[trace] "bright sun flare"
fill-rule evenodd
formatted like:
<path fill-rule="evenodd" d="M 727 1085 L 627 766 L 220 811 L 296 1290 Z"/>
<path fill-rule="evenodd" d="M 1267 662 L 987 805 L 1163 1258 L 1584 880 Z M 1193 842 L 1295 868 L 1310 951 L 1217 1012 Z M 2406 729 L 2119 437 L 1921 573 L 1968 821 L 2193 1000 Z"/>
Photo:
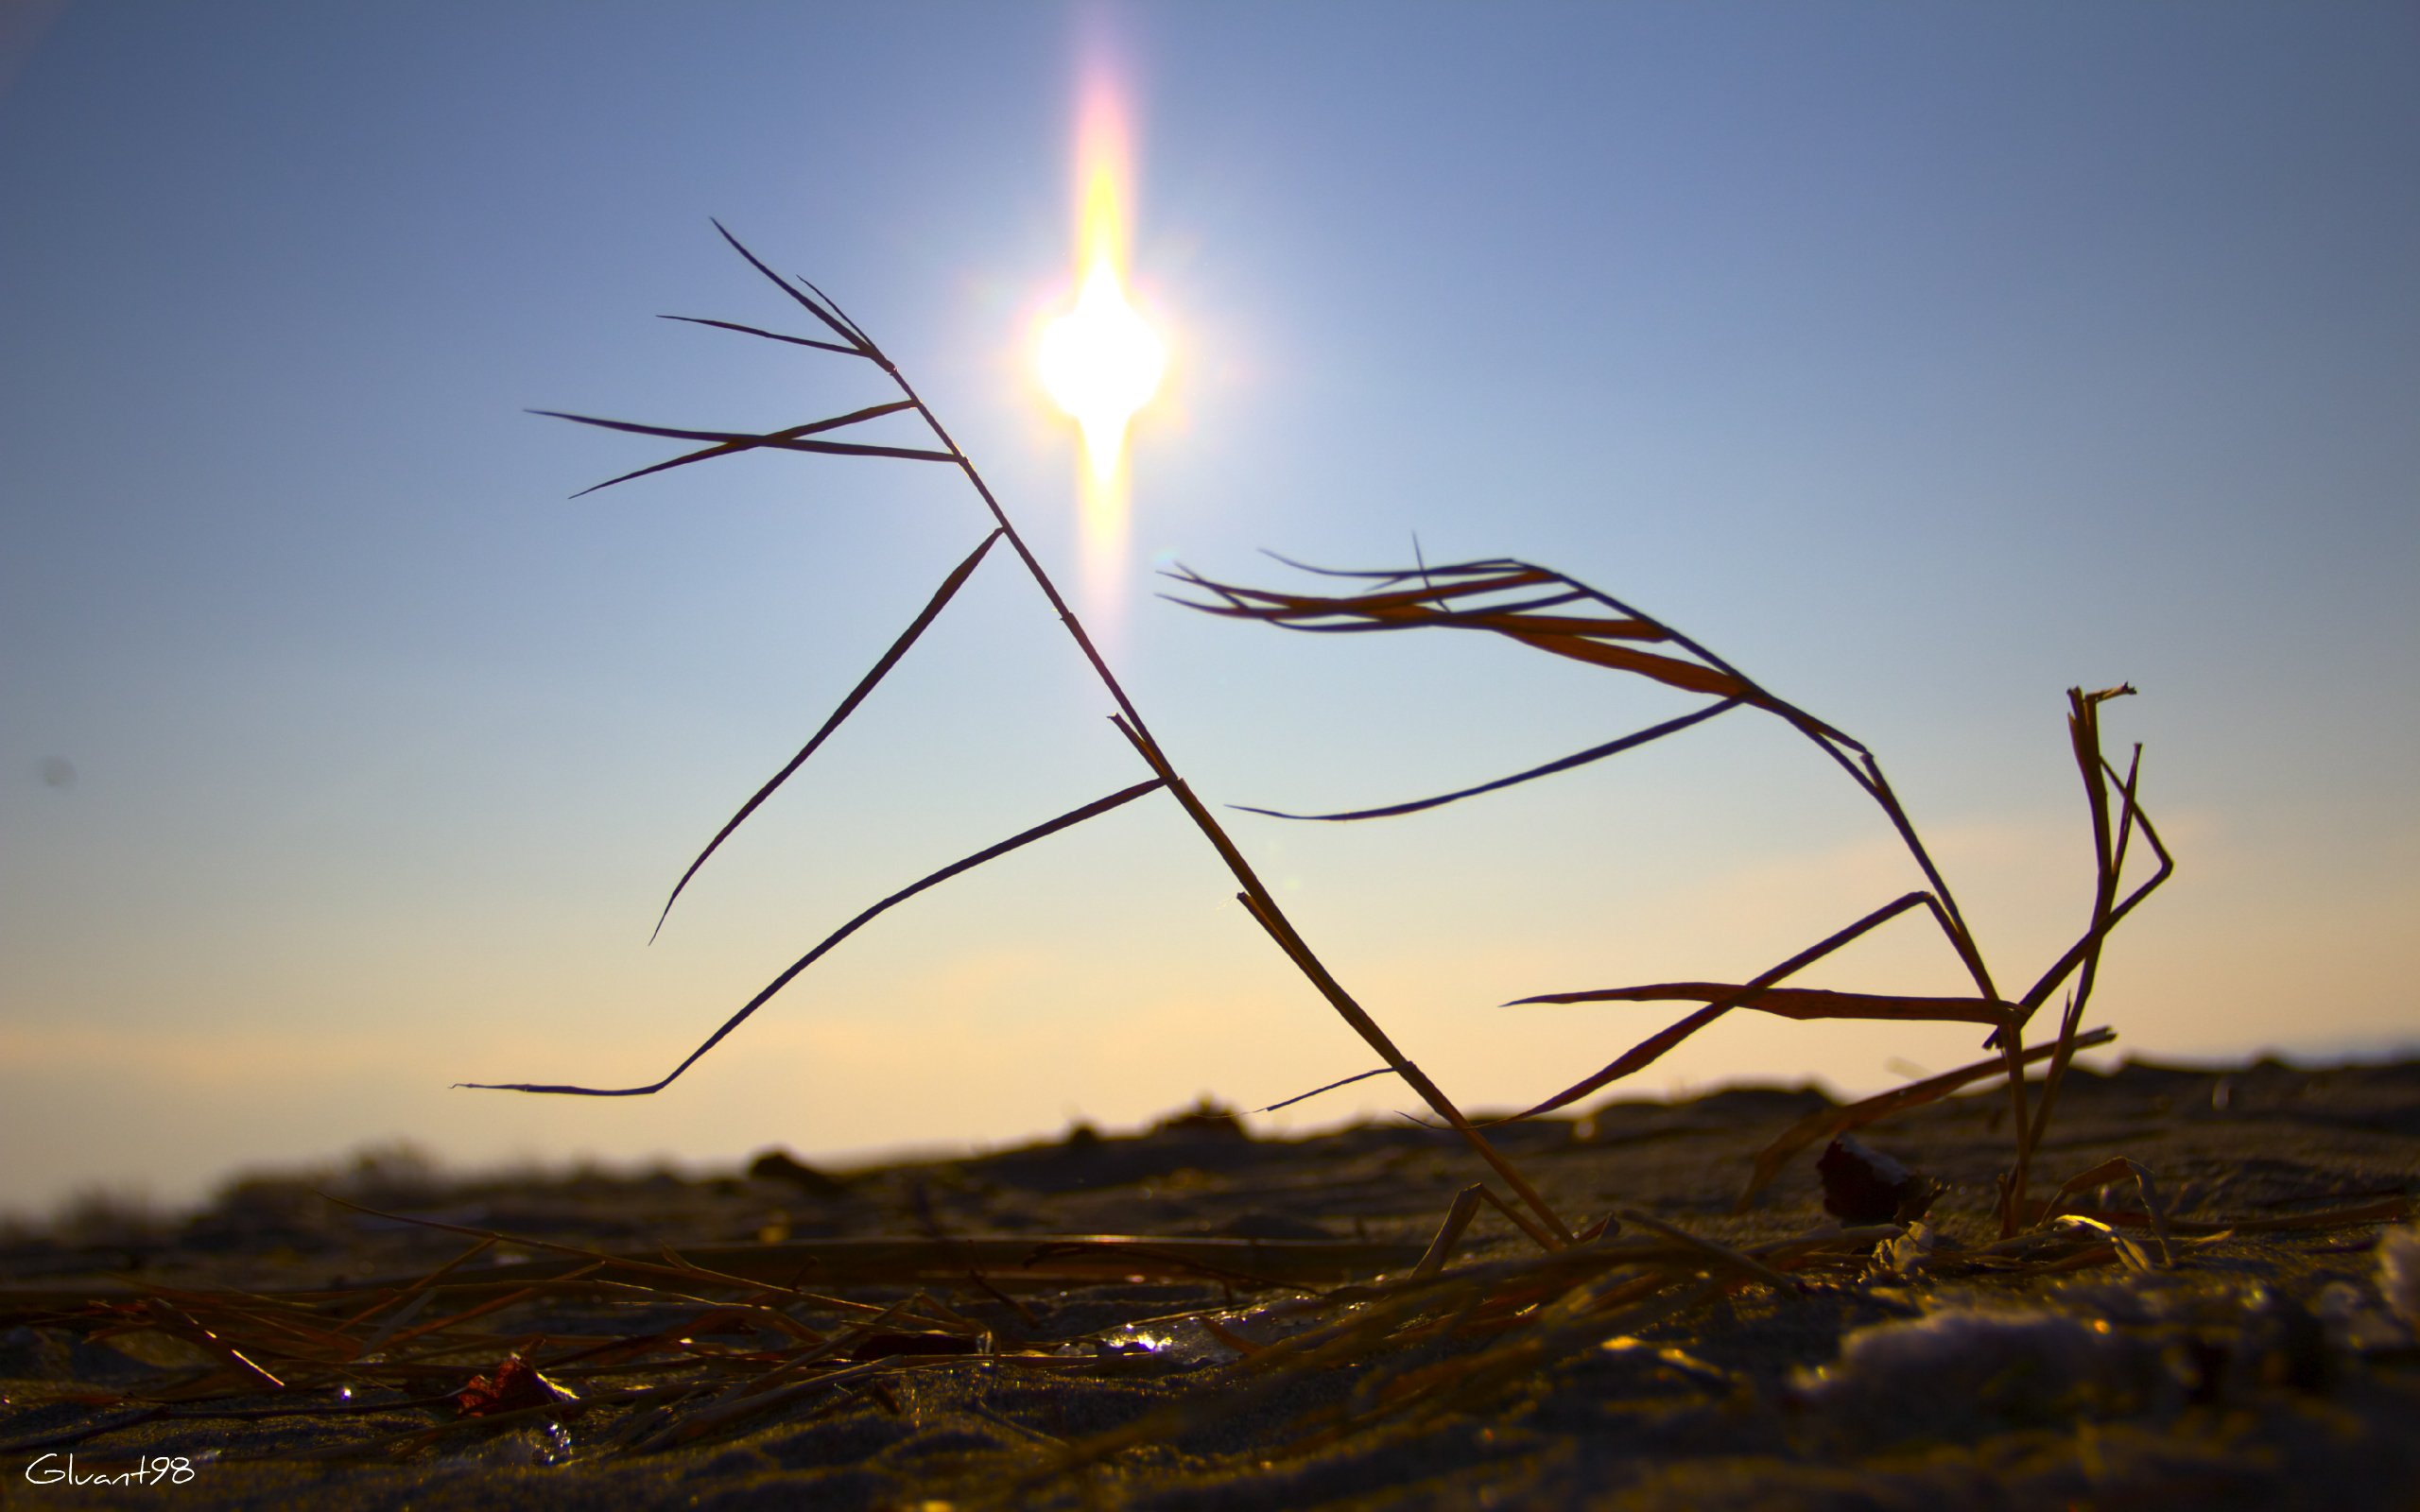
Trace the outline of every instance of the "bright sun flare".
<path fill-rule="evenodd" d="M 1115 472 L 1126 429 L 1132 417 L 1156 392 L 1167 366 L 1166 345 L 1129 302 L 1115 267 L 1105 259 L 1094 262 L 1073 309 L 1046 328 L 1038 357 L 1041 381 L 1052 399 L 1080 423 L 1096 477 L 1106 479 Z"/>
<path fill-rule="evenodd" d="M 1079 98 L 1075 163 L 1075 296 L 1040 332 L 1034 355 L 1041 387 L 1081 429 L 1085 461 L 1079 464 L 1078 508 L 1085 593 L 1097 630 L 1115 633 L 1128 566 L 1130 473 L 1122 455 L 1131 421 L 1156 395 L 1169 368 L 1168 346 L 1130 299 L 1128 249 L 1133 145 L 1127 113 L 1112 68 L 1096 61 Z"/>

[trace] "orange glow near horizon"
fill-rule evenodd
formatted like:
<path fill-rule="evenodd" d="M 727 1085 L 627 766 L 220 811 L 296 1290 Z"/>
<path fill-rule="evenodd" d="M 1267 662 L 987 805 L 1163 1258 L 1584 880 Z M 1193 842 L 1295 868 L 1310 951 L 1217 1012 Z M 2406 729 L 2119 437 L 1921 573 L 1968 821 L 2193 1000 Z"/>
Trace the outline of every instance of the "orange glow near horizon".
<path fill-rule="evenodd" d="M 1044 327 L 1036 354 L 1039 380 L 1055 404 L 1079 423 L 1086 459 L 1080 481 L 1083 575 L 1093 609 L 1112 613 L 1122 583 L 1128 534 L 1127 432 L 1134 416 L 1157 394 L 1168 362 L 1166 343 L 1132 305 L 1127 284 L 1132 144 L 1122 101 L 1098 71 L 1085 87 L 1077 134 L 1077 274 L 1074 304 Z"/>

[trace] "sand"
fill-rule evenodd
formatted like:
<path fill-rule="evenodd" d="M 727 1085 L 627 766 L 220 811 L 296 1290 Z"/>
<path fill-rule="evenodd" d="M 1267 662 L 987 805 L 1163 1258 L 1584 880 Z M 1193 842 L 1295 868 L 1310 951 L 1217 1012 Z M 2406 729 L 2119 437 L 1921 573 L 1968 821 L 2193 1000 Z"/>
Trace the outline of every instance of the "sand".
<path fill-rule="evenodd" d="M 2381 1290 L 2380 1246 L 2420 1184 L 2420 1064 L 2306 1069 L 2270 1062 L 2221 1071 L 2129 1065 L 2068 1080 L 2036 1190 L 2120 1154 L 2148 1169 L 2177 1228 L 2171 1266 L 2147 1228 L 2120 1227 L 2146 1268 L 2089 1236 L 2077 1269 L 1976 1270 L 2007 1144 L 2005 1093 L 1969 1093 L 1873 1128 L 1866 1142 L 1946 1187 L 1907 1238 L 1851 1246 L 1776 1288 L 1724 1269 L 1658 1295 L 1694 1306 L 1572 1326 L 1517 1360 L 1507 1342 L 1547 1333 L 1534 1315 L 1292 1370 L 1253 1369 L 1237 1353 L 1355 1313 L 1321 1294 L 1409 1271 L 1478 1164 L 1453 1137 L 1397 1121 L 1293 1141 L 1259 1140 L 1215 1113 L 956 1160 L 824 1173 L 779 1157 L 715 1180 L 605 1174 L 469 1181 L 389 1160 L 322 1180 L 254 1178 L 177 1224 L 20 1235 L 0 1253 L 0 1506 L 346 1506 L 1063 1507 L 2420 1507 L 2420 1359 L 2407 1313 L 2420 1292 L 2420 1238 Z M 480 1319 L 491 1345 L 354 1374 L 317 1366 L 276 1390 L 166 1332 L 109 1333 L 158 1302 L 210 1316 L 189 1295 L 233 1288 L 315 1298 L 325 1315 L 460 1256 L 464 1236 L 326 1203 L 315 1184 L 388 1213 L 632 1255 L 678 1254 L 702 1268 L 885 1307 L 922 1288 L 984 1343 L 898 1326 L 857 1338 L 855 1392 L 815 1383 L 691 1440 L 641 1449 L 612 1373 L 554 1372 L 578 1401 L 534 1397 L 517 1416 L 464 1418 L 460 1393 L 519 1343 L 543 1362 L 562 1340 L 683 1330 L 731 1354 L 798 1344 L 660 1293 L 563 1290 Z M 1732 1211 L 1755 1150 L 1825 1099 L 1806 1088 L 1599 1105 L 1585 1117 L 1505 1127 L 1498 1142 L 1574 1223 L 1629 1209 L 1619 1244 L 1653 1244 L 1654 1220 L 1732 1246 L 1833 1228 L 1808 1149 L 1745 1211 Z M 450 1275 L 426 1317 L 500 1298 L 579 1263 L 527 1244 L 493 1248 Z M 1451 1263 L 1476 1278 L 1534 1268 L 1535 1246 L 1484 1209 Z M 2349 1208 L 2373 1219 L 2295 1229 L 2296 1215 Z M 2115 1211 L 2135 1200 L 2124 1182 L 2084 1200 Z M 828 1332 L 834 1315 L 799 1300 L 788 1311 Z M 1372 1413 L 1419 1384 L 1422 1407 Z M 1100 1436 L 1157 1423 L 1114 1450 Z"/>

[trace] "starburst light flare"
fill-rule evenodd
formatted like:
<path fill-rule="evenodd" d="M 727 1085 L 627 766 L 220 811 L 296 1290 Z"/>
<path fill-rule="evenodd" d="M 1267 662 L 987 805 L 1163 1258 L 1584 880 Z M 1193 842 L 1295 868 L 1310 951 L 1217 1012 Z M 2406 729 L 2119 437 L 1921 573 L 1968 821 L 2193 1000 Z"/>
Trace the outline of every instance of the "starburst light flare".
<path fill-rule="evenodd" d="M 1121 462 L 1125 431 L 1132 417 L 1156 392 L 1166 366 L 1166 346 L 1127 300 L 1115 268 L 1104 260 L 1089 268 L 1074 309 L 1049 325 L 1038 354 L 1042 381 L 1054 401 L 1080 423 L 1095 481 L 1114 480 Z"/>
<path fill-rule="evenodd" d="M 1157 394 L 1168 365 L 1167 343 L 1134 307 L 1126 284 L 1131 150 L 1125 110 L 1104 69 L 1096 71 L 1084 89 L 1077 136 L 1077 292 L 1072 305 L 1043 329 L 1035 356 L 1044 391 L 1080 426 L 1085 457 L 1080 483 L 1083 578 L 1092 612 L 1114 625 L 1125 570 L 1130 492 L 1125 442 L 1132 421 Z"/>

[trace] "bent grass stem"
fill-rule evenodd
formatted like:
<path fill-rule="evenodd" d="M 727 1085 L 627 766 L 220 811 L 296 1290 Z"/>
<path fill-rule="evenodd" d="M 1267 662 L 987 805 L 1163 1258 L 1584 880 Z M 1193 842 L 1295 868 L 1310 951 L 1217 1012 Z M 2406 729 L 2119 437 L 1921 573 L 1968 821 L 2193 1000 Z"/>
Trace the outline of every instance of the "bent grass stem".
<path fill-rule="evenodd" d="M 981 500 L 995 527 L 1040 591 L 1117 710 L 1113 720 L 1157 779 L 1150 786 L 1166 786 L 1240 885 L 1243 902 L 1281 950 L 1345 1022 L 1508 1184 L 1543 1225 L 1551 1246 L 1570 1243 L 1572 1231 L 1531 1183 L 1474 1126 L 1438 1085 L 1409 1058 L 1317 956 L 1207 807 L 1193 795 L 1092 639 L 970 457 L 896 365 L 835 301 L 804 279 L 793 284 L 774 272 L 717 222 L 717 229 L 741 257 L 839 339 L 839 343 L 792 336 L 730 322 L 672 318 L 867 360 L 883 369 L 902 400 L 759 436 L 718 431 L 650 426 L 549 411 L 540 413 L 618 431 L 711 442 L 706 448 L 610 480 L 599 488 L 683 465 L 756 448 L 954 463 Z M 752 798 L 683 874 L 664 914 L 705 859 L 869 693 L 980 559 L 979 546 L 886 657 L 859 684 L 804 750 Z M 912 408 L 943 450 L 940 452 L 806 438 Z M 682 1065 L 689 1065 L 836 940 L 837 936 L 779 977 Z M 513 1090 L 595 1095 L 590 1088 L 536 1084 L 472 1084 Z M 916 885 L 912 892 L 1007 850 L 996 847 Z M 1046 827 L 1055 829 L 1113 805 L 1105 800 Z M 621 1095 L 657 1091 L 672 1078 L 625 1091 Z"/>

